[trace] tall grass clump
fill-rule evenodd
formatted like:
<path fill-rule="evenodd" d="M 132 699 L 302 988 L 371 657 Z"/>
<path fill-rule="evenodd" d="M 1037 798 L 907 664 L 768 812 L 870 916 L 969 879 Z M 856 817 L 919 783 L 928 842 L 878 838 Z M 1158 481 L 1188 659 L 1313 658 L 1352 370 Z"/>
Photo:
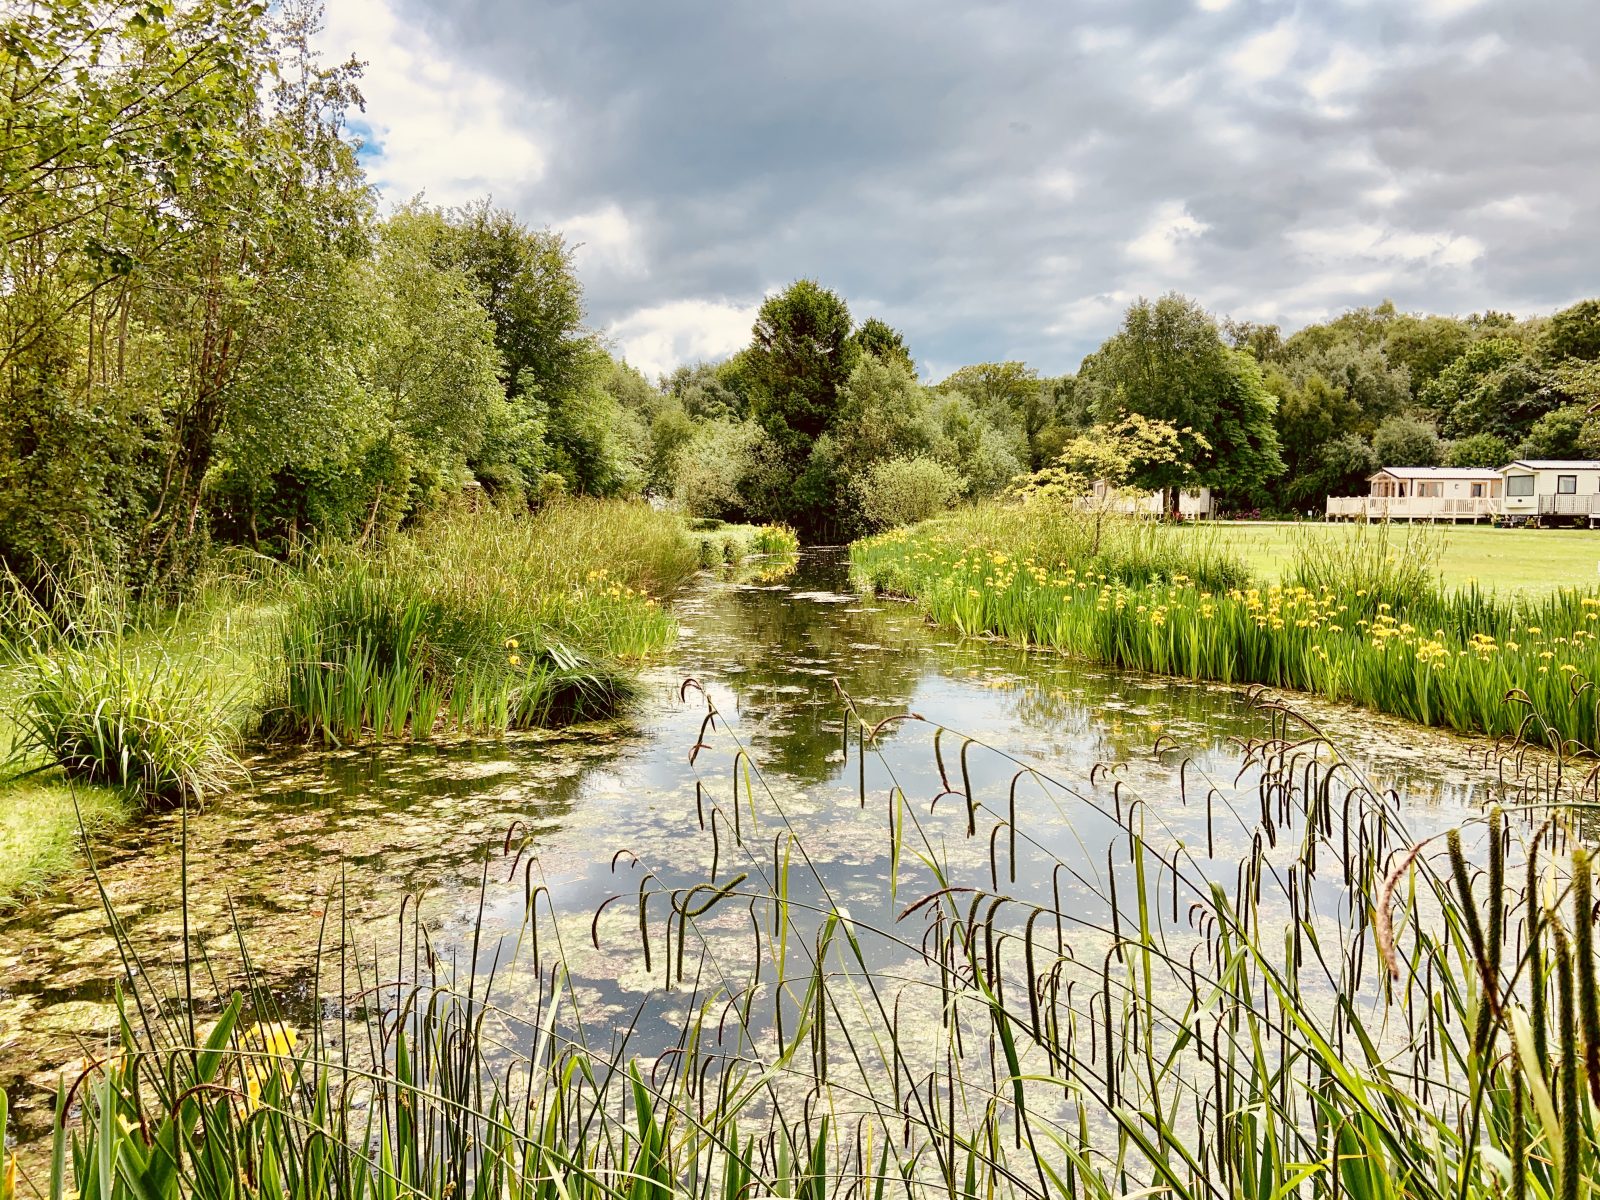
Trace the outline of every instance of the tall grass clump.
<path fill-rule="evenodd" d="M 692 523 L 690 536 L 696 548 L 699 565 L 705 567 L 736 565 L 753 556 L 795 554 L 799 548 L 798 534 L 790 527 L 782 524 L 770 525 L 727 524 L 720 521 L 702 519 Z"/>
<path fill-rule="evenodd" d="M 1439 533 L 1431 527 L 1410 523 L 1402 527 L 1384 521 L 1349 526 L 1349 535 L 1336 538 L 1319 536 L 1327 531 L 1319 525 L 1297 531 L 1292 544 L 1291 559 L 1283 580 L 1286 585 L 1316 594 L 1351 592 L 1370 599 L 1373 607 L 1386 603 L 1392 611 L 1410 611 L 1425 604 L 1436 604 L 1443 594 L 1438 567 L 1443 547 Z"/>
<path fill-rule="evenodd" d="M 31 657 L 21 670 L 20 696 L 15 718 L 17 751 L 36 754 L 61 767 L 69 778 L 130 789 L 152 802 L 176 803 L 186 798 L 197 800 L 224 788 L 237 771 L 238 715 L 236 697 L 218 691 L 214 677 L 194 660 L 178 658 L 157 647 L 139 649 L 117 638 L 80 647 L 65 646 Z"/>
<path fill-rule="evenodd" d="M 87 567 L 30 589 L 9 574 L 0 588 L 0 618 L 7 632 L 6 697 L 12 767 L 58 766 L 69 779 L 125 789 L 155 804 L 199 799 L 224 788 L 238 770 L 237 747 L 244 707 L 239 677 L 196 624 L 161 606 L 135 601 L 119 579 L 104 569 Z"/>
<path fill-rule="evenodd" d="M 61 1078 L 52 1154 L 30 1183 L 49 1200 L 83 1197 L 583 1198 L 904 1197 L 1416 1197 L 1429 1200 L 1584 1197 L 1600 1182 L 1600 989 L 1593 952 L 1593 862 L 1575 834 L 1595 787 L 1562 764 L 1510 759 L 1498 771 L 1507 804 L 1442 835 L 1418 838 L 1395 802 L 1312 727 L 1273 705 L 1224 778 L 1157 748 L 1180 782 L 1181 802 L 1157 810 L 1114 769 L 1070 782 L 907 712 L 874 719 L 843 700 L 841 741 L 860 785 L 826 821 L 860 832 L 848 862 L 870 849 L 889 867 L 886 885 L 869 889 L 812 845 L 708 698 L 693 761 L 699 843 L 654 856 L 618 850 L 611 896 L 571 906 L 545 886 L 533 846 L 512 832 L 485 854 L 477 920 L 454 946 L 410 904 L 382 953 L 355 930 L 328 929 L 309 1007 L 287 1010 L 241 948 L 238 989 L 190 990 L 224 975 L 209 949 L 178 963 L 153 961 L 114 923 L 131 965 L 115 1044 Z M 905 791 L 906 754 L 937 764 L 937 796 Z"/>
<path fill-rule="evenodd" d="M 676 518 L 627 503 L 575 502 L 553 506 L 530 518 L 496 512 L 459 514 L 399 537 L 372 558 L 332 557 L 312 569 L 283 622 L 281 650 L 263 713 L 263 728 L 269 735 L 343 742 L 365 738 L 423 738 L 446 732 L 494 732 L 613 716 L 636 691 L 627 667 L 670 643 L 675 628 L 658 601 L 695 569 L 694 553 Z"/>
<path fill-rule="evenodd" d="M 1444 592 L 1433 583 L 1425 545 L 1409 541 L 1397 547 L 1382 530 L 1365 535 L 1341 562 L 1348 575 L 1317 564 L 1318 543 L 1304 543 L 1290 574 L 1307 582 L 1265 586 L 1214 583 L 1228 573 L 1120 569 L 1111 554 L 1098 560 L 1045 551 L 1048 536 L 1027 528 L 1019 515 L 996 519 L 981 515 L 935 522 L 857 542 L 851 551 L 854 574 L 863 586 L 913 599 L 935 620 L 968 635 L 999 636 L 1118 666 L 1188 678 L 1293 689 L 1464 732 L 1525 736 L 1548 746 L 1600 744 L 1600 707 L 1594 690 L 1600 669 L 1600 595 L 1567 590 L 1550 595 L 1499 597 L 1474 587 Z M 1178 528 L 1168 534 L 1200 547 L 1186 564 L 1198 571 L 1211 549 L 1207 530 Z M 1140 546 L 1148 523 L 1126 518 L 1112 542 Z"/>

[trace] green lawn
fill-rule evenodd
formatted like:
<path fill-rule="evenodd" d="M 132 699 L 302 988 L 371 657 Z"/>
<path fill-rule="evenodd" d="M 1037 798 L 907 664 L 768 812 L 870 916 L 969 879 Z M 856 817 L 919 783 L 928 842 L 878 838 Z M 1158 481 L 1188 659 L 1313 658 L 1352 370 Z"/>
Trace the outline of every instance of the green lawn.
<path fill-rule="evenodd" d="M 1600 530 L 1570 529 L 1549 530 L 1496 528 L 1485 525 L 1426 526 L 1426 535 L 1440 543 L 1439 566 L 1446 586 L 1463 586 L 1475 580 L 1484 590 L 1545 592 L 1562 587 L 1593 588 L 1600 585 Z M 1225 544 L 1239 551 L 1259 578 L 1274 582 L 1288 565 L 1298 540 L 1304 538 L 1351 538 L 1360 527 L 1350 524 L 1246 522 L 1221 522 L 1213 526 Z M 1394 527 L 1396 541 L 1403 543 L 1406 529 Z"/>

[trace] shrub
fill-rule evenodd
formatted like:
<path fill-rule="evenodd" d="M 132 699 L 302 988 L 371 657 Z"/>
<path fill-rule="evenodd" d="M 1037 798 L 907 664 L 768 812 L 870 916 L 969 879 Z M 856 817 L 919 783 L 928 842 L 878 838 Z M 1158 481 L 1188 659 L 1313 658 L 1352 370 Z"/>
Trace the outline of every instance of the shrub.
<path fill-rule="evenodd" d="M 921 521 L 947 510 L 968 485 L 966 479 L 950 467 L 932 458 L 918 456 L 893 458 L 873 463 L 866 470 L 855 486 L 863 516 L 874 529 L 888 529 Z"/>
<path fill-rule="evenodd" d="M 17 716 L 17 752 L 34 752 L 61 766 L 70 777 L 127 788 L 152 801 L 198 800 L 223 787 L 239 768 L 234 749 L 237 734 L 236 703 L 219 690 L 204 665 L 173 656 L 158 648 L 142 652 L 115 638 L 81 647 L 57 646 L 50 654 L 35 654 L 24 667 L 25 679 Z"/>

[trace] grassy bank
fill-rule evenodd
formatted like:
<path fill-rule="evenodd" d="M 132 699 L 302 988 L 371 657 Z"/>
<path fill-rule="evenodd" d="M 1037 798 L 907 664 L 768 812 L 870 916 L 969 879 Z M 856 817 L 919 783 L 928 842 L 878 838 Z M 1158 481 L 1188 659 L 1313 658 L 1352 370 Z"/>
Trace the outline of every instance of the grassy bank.
<path fill-rule="evenodd" d="M 1427 532 L 1370 528 L 1334 544 L 1312 539 L 1299 545 L 1284 584 L 1241 585 L 1244 569 L 1213 531 L 1140 529 L 1130 521 L 1116 535 L 1123 549 L 1096 557 L 1082 550 L 1091 518 L 1059 508 L 988 505 L 952 518 L 858 542 L 852 549 L 853 567 L 863 584 L 916 600 L 933 620 L 972 635 L 994 635 L 1124 667 L 1191 678 L 1301 690 L 1458 731 L 1497 735 L 1524 730 L 1541 742 L 1600 743 L 1600 719 L 1591 682 L 1600 678 L 1600 598 L 1571 589 L 1542 595 L 1496 596 L 1474 587 L 1442 590 L 1433 575 Z"/>
<path fill-rule="evenodd" d="M 1476 587 L 1508 597 L 1513 592 L 1544 594 L 1567 588 L 1591 588 L 1600 580 L 1600 533 L 1583 529 L 1506 529 L 1480 525 L 1426 527 L 1438 544 L 1437 568 L 1446 587 Z M 1209 534 L 1242 560 L 1261 583 L 1281 582 L 1293 565 L 1298 547 L 1308 539 L 1337 555 L 1345 544 L 1361 536 L 1362 526 L 1351 524 L 1264 522 L 1218 522 Z"/>
<path fill-rule="evenodd" d="M 135 604 L 103 571 L 66 582 L 46 605 L 13 587 L 5 610 L 6 664 L 0 671 L 0 733 L 7 742 L 8 781 L 0 781 L 1 898 L 17 895 L 77 861 L 73 789 L 91 831 L 117 824 L 143 805 L 214 801 L 242 778 L 237 753 L 248 740 L 318 741 L 475 736 L 614 715 L 633 696 L 633 668 L 672 642 L 675 627 L 661 602 L 698 568 L 697 552 L 677 517 L 631 503 L 574 501 L 529 516 L 492 512 L 453 515 L 400 534 L 376 550 L 329 547 L 290 567 L 253 556 L 218 560 L 177 608 Z"/>
<path fill-rule="evenodd" d="M 1113 1197 L 1482 1200 L 1583 1197 L 1600 1181 L 1592 862 L 1568 837 L 1569 796 L 1545 778 L 1524 778 L 1522 798 L 1555 818 L 1525 828 L 1495 812 L 1430 843 L 1415 844 L 1398 811 L 1304 726 L 1284 716 L 1243 762 L 1247 777 L 1193 839 L 1111 786 L 1058 780 L 909 714 L 884 729 L 846 710 L 852 753 L 863 754 L 860 842 L 894 865 L 895 893 L 842 897 L 826 845 L 810 848 L 720 720 L 701 737 L 704 843 L 688 862 L 634 859 L 593 914 L 523 892 L 517 867 L 534 851 L 509 835 L 486 868 L 477 924 L 455 936 L 497 946 L 492 973 L 457 977 L 414 905 L 373 949 L 331 930 L 313 1011 L 339 1015 L 304 1025 L 244 959 L 239 992 L 219 991 L 212 957 L 130 979 L 118 1043 L 61 1078 L 53 1154 L 17 1182 L 47 1200 L 237 1200 L 238 1196 L 538 1200 L 738 1200 L 742 1197 Z M 893 748 L 961 765 L 956 801 L 929 809 L 890 787 Z M 643 973 L 625 1006 L 609 1009 L 591 973 L 639 961 Z M 1053 809 L 1076 836 L 1050 836 Z M 1001 782 L 974 788 L 969 766 Z"/>

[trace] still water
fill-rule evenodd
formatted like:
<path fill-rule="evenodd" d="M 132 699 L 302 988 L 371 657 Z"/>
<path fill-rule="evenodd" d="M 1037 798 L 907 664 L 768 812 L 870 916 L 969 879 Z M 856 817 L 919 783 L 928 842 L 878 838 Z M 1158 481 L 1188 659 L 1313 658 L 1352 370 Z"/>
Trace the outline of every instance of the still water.
<path fill-rule="evenodd" d="M 319 940 L 346 921 L 375 947 L 391 936 L 403 900 L 414 896 L 436 951 L 461 955 L 479 912 L 492 937 L 480 949 L 480 971 L 507 954 L 495 931 L 517 942 L 530 889 L 542 885 L 568 968 L 589 990 L 592 1017 L 622 1019 L 665 988 L 659 960 L 648 969 L 625 935 L 634 919 L 627 902 L 645 872 L 672 888 L 703 880 L 717 855 L 725 871 L 771 861 L 774 813 L 803 846 L 833 902 L 893 921 L 883 799 L 895 786 L 926 820 L 929 854 L 990 872 L 991 845 L 964 839 L 959 802 L 931 803 L 956 769 L 960 738 L 946 738 L 942 779 L 931 730 L 940 724 L 978 741 L 968 763 L 974 789 L 1004 796 L 1017 761 L 1042 768 L 1086 798 L 1119 786 L 1179 835 L 1205 841 L 1197 806 L 1186 804 L 1179 764 L 1189 758 L 1187 786 L 1210 779 L 1224 796 L 1240 785 L 1241 742 L 1264 735 L 1266 720 L 1239 689 L 1126 674 L 931 630 L 910 606 L 853 594 L 843 552 L 813 549 L 784 577 L 743 582 L 704 577 L 675 602 L 681 634 L 673 655 L 646 672 L 644 700 L 625 721 L 467 746 L 390 747 L 255 758 L 250 785 L 189 817 L 186 836 L 190 937 L 212 957 L 219 987 L 237 986 L 240 939 L 294 1021 L 325 1019 L 327 990 L 312 972 Z M 13 1096 L 24 1137 L 43 1133 L 56 1072 L 104 1040 L 122 964 L 102 906 L 101 888 L 155 977 L 181 940 L 184 821 L 168 814 L 97 844 L 98 881 L 86 871 L 0 923 L 0 1084 Z M 1302 706 L 1377 786 L 1398 792 L 1414 832 L 1433 832 L 1478 809 L 1494 786 L 1479 742 L 1307 701 Z M 1023 797 L 1029 828 L 1059 855 L 1064 842 L 1080 844 L 1092 871 L 1095 809 Z M 729 813 L 746 748 L 766 826 L 712 843 L 700 824 L 713 790 Z M 925 719 L 886 727 L 879 757 L 845 744 L 845 694 L 868 722 L 912 711 Z M 669 997 L 648 1017 L 664 1035 L 676 1016 Z M 1023 863 L 1017 889 L 1050 886 Z M 621 896 L 599 923 L 592 915 L 611 896 Z M 707 697 L 722 719 L 707 732 Z M 508 829 L 524 853 L 505 855 Z"/>

